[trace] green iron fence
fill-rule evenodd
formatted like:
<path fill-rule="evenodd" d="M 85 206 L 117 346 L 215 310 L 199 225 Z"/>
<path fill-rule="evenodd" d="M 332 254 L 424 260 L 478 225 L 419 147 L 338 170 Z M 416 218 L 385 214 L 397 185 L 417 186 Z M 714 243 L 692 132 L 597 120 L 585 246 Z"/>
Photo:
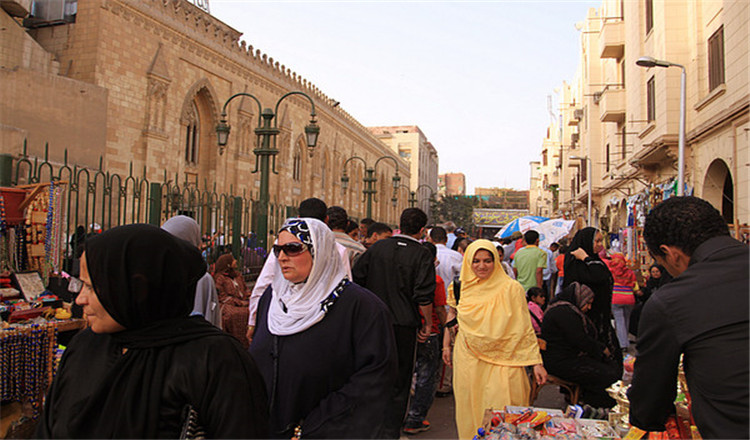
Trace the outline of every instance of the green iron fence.
<path fill-rule="evenodd" d="M 231 186 L 228 193 L 217 193 L 215 182 L 211 187 L 205 180 L 201 189 L 196 183 L 185 180 L 180 184 L 177 174 L 171 179 L 165 170 L 162 181 L 153 183 L 146 176 L 146 167 L 140 175 L 130 165 L 128 174 L 123 176 L 103 169 L 101 157 L 97 169 L 68 164 L 68 150 L 64 150 L 63 163 L 54 163 L 49 160 L 48 144 L 42 158 L 28 156 L 25 141 L 21 156 L 11 157 L 4 155 L 0 160 L 0 184 L 12 186 L 51 183 L 66 185 L 63 207 L 65 211 L 62 234 L 64 242 L 58 245 L 63 246 L 65 256 L 64 269 L 69 270 L 80 245 L 73 237 L 80 226 L 86 234 L 92 233 L 97 226 L 102 230 L 125 224 L 148 223 L 159 226 L 168 218 L 180 214 L 194 218 L 201 226 L 206 242 L 206 256 L 209 263 L 224 251 L 231 251 L 243 268 L 243 273 L 249 278 L 257 277 L 266 255 L 265 250 L 252 248 L 257 202 L 245 194 L 237 195 Z M 275 202 L 270 205 L 269 229 L 277 231 L 287 216 L 296 212 L 296 209 Z"/>

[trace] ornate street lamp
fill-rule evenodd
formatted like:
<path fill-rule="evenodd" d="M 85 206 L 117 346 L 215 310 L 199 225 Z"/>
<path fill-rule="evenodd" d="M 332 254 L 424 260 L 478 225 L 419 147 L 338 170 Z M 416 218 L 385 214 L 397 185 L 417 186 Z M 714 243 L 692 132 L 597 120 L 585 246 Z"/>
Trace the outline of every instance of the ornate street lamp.
<path fill-rule="evenodd" d="M 232 100 L 240 96 L 247 96 L 255 101 L 259 110 L 258 124 L 254 131 L 258 138 L 257 146 L 253 151 L 256 156 L 256 161 L 254 173 L 261 172 L 261 178 L 257 231 L 258 241 L 260 247 L 267 249 L 269 186 L 269 158 L 273 158 L 272 173 L 278 174 L 275 168 L 275 157 L 279 152 L 276 146 L 276 137 L 279 133 L 277 116 L 279 107 L 282 101 L 290 95 L 301 95 L 308 99 L 312 107 L 310 123 L 305 127 L 306 140 L 309 153 L 312 157 L 316 145 L 320 129 L 316 122 L 316 115 L 314 101 L 306 94 L 299 91 L 293 91 L 282 96 L 276 103 L 274 111 L 269 108 L 263 109 L 261 103 L 254 95 L 247 93 L 238 93 L 230 97 L 223 105 L 220 121 L 216 128 L 217 138 L 220 156 L 222 154 L 227 144 L 230 131 L 230 127 L 227 122 L 227 107 Z"/>
<path fill-rule="evenodd" d="M 394 196 L 391 201 L 395 198 L 395 190 L 399 187 L 401 178 L 398 173 L 398 161 L 390 155 L 382 156 L 377 159 L 373 167 L 369 167 L 364 159 L 355 155 L 346 160 L 343 165 L 343 172 L 341 178 L 342 188 L 345 192 L 348 188 L 349 178 L 347 174 L 346 167 L 349 162 L 353 160 L 358 160 L 362 162 L 365 168 L 365 175 L 363 181 L 365 187 L 363 191 L 367 204 L 366 217 L 372 217 L 372 197 L 378 193 L 375 187 L 377 180 L 375 176 L 375 171 L 380 161 L 384 159 L 389 159 L 393 161 L 395 165 L 395 174 L 392 179 L 392 183 L 394 190 Z"/>

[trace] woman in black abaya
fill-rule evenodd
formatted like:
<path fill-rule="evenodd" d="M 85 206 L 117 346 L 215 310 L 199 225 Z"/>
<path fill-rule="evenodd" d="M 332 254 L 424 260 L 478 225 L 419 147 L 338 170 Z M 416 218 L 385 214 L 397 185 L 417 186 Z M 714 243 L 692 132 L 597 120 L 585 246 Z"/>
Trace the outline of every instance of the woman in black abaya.
<path fill-rule="evenodd" d="M 594 299 L 590 310 L 587 315 L 593 323 L 597 331 L 597 339 L 608 348 L 612 358 L 619 367 L 619 374 L 622 375 L 622 355 L 612 322 L 611 304 L 612 300 L 613 278 L 608 267 L 600 258 L 598 254 L 603 248 L 603 235 L 597 228 L 587 227 L 578 231 L 574 237 L 565 256 L 564 265 L 564 275 L 563 289 L 575 281 L 588 286 L 594 293 Z"/>
<path fill-rule="evenodd" d="M 187 415 L 192 408 L 198 424 L 209 438 L 262 438 L 267 436 L 266 392 L 262 379 L 252 359 L 232 337 L 222 332 L 199 316 L 190 316 L 196 284 L 205 272 L 205 265 L 197 248 L 157 227 L 146 225 L 129 225 L 112 229 L 87 241 L 81 261 L 81 279 L 83 287 L 76 300 L 82 307 L 90 327 L 75 336 L 63 356 L 58 373 L 46 399 L 44 413 L 37 428 L 36 438 L 176 438 L 180 436 Z"/>

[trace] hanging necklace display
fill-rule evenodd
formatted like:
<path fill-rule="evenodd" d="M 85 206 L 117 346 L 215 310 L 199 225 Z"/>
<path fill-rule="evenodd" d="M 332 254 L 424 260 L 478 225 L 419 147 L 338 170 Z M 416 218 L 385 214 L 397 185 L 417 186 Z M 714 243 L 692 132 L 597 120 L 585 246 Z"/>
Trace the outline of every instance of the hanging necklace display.
<path fill-rule="evenodd" d="M 27 268 L 27 261 L 26 228 L 25 224 L 21 224 L 16 227 L 15 261 L 16 265 L 15 270 L 18 272 L 25 271 Z"/>
<path fill-rule="evenodd" d="M 53 222 L 51 234 L 52 238 L 52 267 L 55 273 L 59 272 L 61 268 L 62 258 L 61 258 L 63 246 L 62 241 L 62 233 L 63 213 L 62 204 L 64 196 L 64 185 L 57 185 L 55 189 L 54 205 L 52 206 L 53 216 Z"/>

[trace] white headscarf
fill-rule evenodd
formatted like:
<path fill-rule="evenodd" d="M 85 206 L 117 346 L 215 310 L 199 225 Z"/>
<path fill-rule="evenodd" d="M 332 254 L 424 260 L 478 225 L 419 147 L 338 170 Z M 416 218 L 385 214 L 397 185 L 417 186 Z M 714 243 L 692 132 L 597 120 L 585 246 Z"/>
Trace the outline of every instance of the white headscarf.
<path fill-rule="evenodd" d="M 311 271 L 306 281 L 296 284 L 285 279 L 280 269 L 276 271 L 272 284 L 272 296 L 268 313 L 268 327 L 271 334 L 282 336 L 299 333 L 311 327 L 323 319 L 327 311 L 321 304 L 326 300 L 346 276 L 346 269 L 338 252 L 334 236 L 332 232 L 325 223 L 313 218 L 289 218 L 280 231 L 288 230 L 289 223 L 301 220 L 306 224 L 309 231 L 309 239 L 303 239 L 296 235 L 301 241 L 306 243 L 311 242 L 313 262 Z"/>

